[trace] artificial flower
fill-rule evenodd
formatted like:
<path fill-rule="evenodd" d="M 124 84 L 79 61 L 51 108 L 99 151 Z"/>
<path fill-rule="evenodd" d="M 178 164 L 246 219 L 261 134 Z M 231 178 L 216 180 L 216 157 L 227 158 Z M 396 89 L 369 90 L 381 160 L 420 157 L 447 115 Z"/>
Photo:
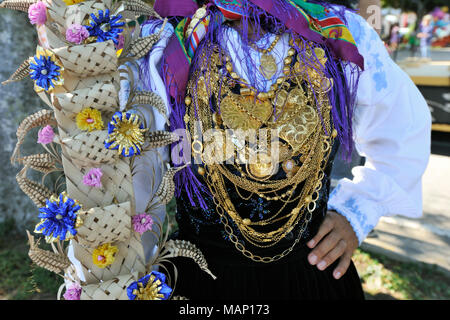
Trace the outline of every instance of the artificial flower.
<path fill-rule="evenodd" d="M 72 239 L 77 233 L 76 227 L 77 229 L 82 223 L 81 219 L 79 215 L 81 207 L 78 202 L 68 197 L 66 193 L 64 192 L 59 195 L 59 197 L 53 196 L 45 202 L 47 206 L 39 209 L 40 213 L 38 217 L 42 219 L 36 226 L 34 231 L 37 233 L 41 233 L 45 235 L 48 243 L 60 240 L 63 241 Z"/>
<path fill-rule="evenodd" d="M 83 176 L 83 183 L 88 186 L 99 188 L 101 188 L 102 187 L 101 178 L 103 174 L 102 170 L 99 168 L 92 168 L 87 174 Z"/>
<path fill-rule="evenodd" d="M 82 290 L 80 285 L 76 282 L 69 284 L 66 291 L 63 296 L 65 300 L 80 300 L 80 298 Z"/>
<path fill-rule="evenodd" d="M 69 6 L 70 5 L 76 4 L 86 1 L 84 0 L 63 0 L 65 4 Z"/>
<path fill-rule="evenodd" d="M 118 150 L 118 154 L 121 154 L 126 157 L 130 157 L 134 155 L 140 155 L 142 147 L 144 143 L 144 134 L 147 130 L 143 126 L 137 115 L 129 112 L 116 112 L 108 125 L 108 137 L 105 143 L 105 148 L 112 150 Z"/>
<path fill-rule="evenodd" d="M 39 1 L 29 6 L 28 12 L 28 16 L 31 24 L 36 25 L 41 25 L 45 24 L 47 20 L 47 16 L 46 12 L 47 8 L 45 3 L 41 1 Z"/>
<path fill-rule="evenodd" d="M 123 34 L 119 34 L 117 39 L 118 41 L 116 45 L 115 46 L 116 50 L 118 50 L 123 49 L 124 45 L 125 38 Z"/>
<path fill-rule="evenodd" d="M 103 120 L 102 120 L 100 111 L 90 108 L 85 108 L 77 114 L 76 119 L 76 123 L 79 129 L 82 130 L 87 130 L 90 132 L 96 130 L 102 130 L 104 127 Z"/>
<path fill-rule="evenodd" d="M 29 61 L 30 77 L 34 80 L 35 86 L 35 91 L 39 92 L 43 91 L 50 92 L 57 86 L 63 85 L 64 81 L 62 77 L 62 72 L 64 69 L 62 65 L 57 58 L 51 51 L 37 47 L 36 55 L 30 58 Z"/>
<path fill-rule="evenodd" d="M 96 266 L 100 268 L 104 268 L 110 265 L 114 262 L 115 258 L 115 254 L 119 251 L 117 247 L 110 244 L 109 242 L 98 247 L 93 251 L 92 256 L 93 262 Z"/>
<path fill-rule="evenodd" d="M 77 24 L 72 24 L 66 31 L 66 40 L 72 43 L 79 44 L 80 44 L 86 39 L 89 37 L 89 31 L 85 28 L 87 27 Z"/>
<path fill-rule="evenodd" d="M 134 230 L 142 235 L 145 232 L 152 229 L 153 224 L 153 220 L 151 216 L 151 215 L 144 213 L 133 216 L 132 221 L 133 226 Z"/>
<path fill-rule="evenodd" d="M 91 37 L 95 37 L 97 40 L 97 42 L 102 42 L 112 40 L 117 46 L 118 42 L 118 38 L 119 34 L 124 30 L 119 27 L 125 26 L 125 22 L 120 22 L 122 15 L 111 16 L 108 8 L 104 13 L 102 9 L 98 11 L 98 18 L 95 14 L 91 14 L 90 26 L 87 26 L 87 30 L 88 30 Z"/>
<path fill-rule="evenodd" d="M 43 144 L 48 144 L 52 142 L 55 135 L 55 134 L 52 127 L 49 125 L 47 125 L 38 132 L 38 138 L 37 142 Z"/>
<path fill-rule="evenodd" d="M 161 273 L 156 271 L 152 271 L 151 273 L 136 281 L 129 285 L 127 289 L 127 295 L 130 300 L 168 300 L 172 292 L 172 288 L 169 287 L 166 283 L 166 279 L 165 275 Z"/>

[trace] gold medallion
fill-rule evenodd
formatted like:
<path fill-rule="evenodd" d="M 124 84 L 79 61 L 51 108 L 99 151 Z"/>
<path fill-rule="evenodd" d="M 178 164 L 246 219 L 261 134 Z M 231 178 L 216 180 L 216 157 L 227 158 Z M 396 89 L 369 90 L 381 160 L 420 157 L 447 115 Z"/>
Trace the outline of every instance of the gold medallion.
<path fill-rule="evenodd" d="M 268 153 L 258 153 L 256 155 L 257 161 L 254 163 L 249 163 L 247 166 L 247 170 L 249 174 L 253 179 L 258 180 L 268 180 L 271 176 L 275 174 L 278 168 L 277 164 Z"/>
<path fill-rule="evenodd" d="M 268 54 L 262 54 L 260 61 L 260 71 L 267 80 L 270 80 L 276 73 L 278 69 L 277 66 L 275 58 L 272 55 Z"/>

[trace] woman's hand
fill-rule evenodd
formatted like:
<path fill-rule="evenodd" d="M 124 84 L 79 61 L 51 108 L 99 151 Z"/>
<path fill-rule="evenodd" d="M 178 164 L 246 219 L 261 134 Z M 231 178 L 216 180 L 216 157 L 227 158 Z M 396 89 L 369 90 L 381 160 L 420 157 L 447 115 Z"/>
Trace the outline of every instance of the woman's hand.
<path fill-rule="evenodd" d="M 350 265 L 352 256 L 358 245 L 358 240 L 356 235 L 347 219 L 343 216 L 334 211 L 328 211 L 327 215 L 314 238 L 307 243 L 308 247 L 314 250 L 308 255 L 308 259 L 311 265 L 317 265 L 318 270 L 324 270 L 339 258 L 341 260 L 333 273 L 334 279 L 338 279 L 344 275 Z"/>

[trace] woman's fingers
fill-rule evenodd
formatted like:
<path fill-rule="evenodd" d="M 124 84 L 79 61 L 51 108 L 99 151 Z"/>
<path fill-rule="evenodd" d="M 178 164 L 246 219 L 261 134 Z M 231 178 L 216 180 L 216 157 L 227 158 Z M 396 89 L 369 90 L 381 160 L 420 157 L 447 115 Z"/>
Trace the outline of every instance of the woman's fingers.
<path fill-rule="evenodd" d="M 324 239 L 320 241 L 319 245 L 309 254 L 308 259 L 311 264 L 314 265 L 318 262 L 321 266 L 318 265 L 319 269 L 324 270 L 319 267 L 323 266 L 323 262 L 322 261 L 325 256 L 336 247 L 341 238 L 339 234 L 338 233 L 333 231 L 334 232 L 329 233 Z"/>
<path fill-rule="evenodd" d="M 348 251 L 343 254 L 338 265 L 335 269 L 333 273 L 334 278 L 336 279 L 340 279 L 347 271 L 349 267 L 351 262 L 352 255 L 353 254 Z"/>
<path fill-rule="evenodd" d="M 307 244 L 309 248 L 314 248 L 334 227 L 334 223 L 332 219 L 330 219 L 328 215 L 327 215 L 320 227 L 317 234 L 316 234 L 314 238 L 310 240 Z"/>
<path fill-rule="evenodd" d="M 324 270 L 329 266 L 332 264 L 344 254 L 347 247 L 346 241 L 342 239 L 341 239 L 334 248 L 325 255 L 318 264 L 317 266 L 319 270 Z"/>

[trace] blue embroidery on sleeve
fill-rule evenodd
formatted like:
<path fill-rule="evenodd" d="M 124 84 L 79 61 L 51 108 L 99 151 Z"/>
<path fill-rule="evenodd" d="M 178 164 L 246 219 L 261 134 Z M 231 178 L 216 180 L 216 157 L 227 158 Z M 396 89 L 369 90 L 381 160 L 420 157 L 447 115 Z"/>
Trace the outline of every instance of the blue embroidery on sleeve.
<path fill-rule="evenodd" d="M 351 197 L 345 201 L 343 205 L 345 207 L 353 213 L 354 213 L 354 216 L 358 222 L 360 227 L 362 230 L 363 234 L 368 234 L 374 227 L 374 226 L 368 223 L 367 220 L 366 216 L 360 211 L 359 207 L 356 202 L 356 198 Z"/>

